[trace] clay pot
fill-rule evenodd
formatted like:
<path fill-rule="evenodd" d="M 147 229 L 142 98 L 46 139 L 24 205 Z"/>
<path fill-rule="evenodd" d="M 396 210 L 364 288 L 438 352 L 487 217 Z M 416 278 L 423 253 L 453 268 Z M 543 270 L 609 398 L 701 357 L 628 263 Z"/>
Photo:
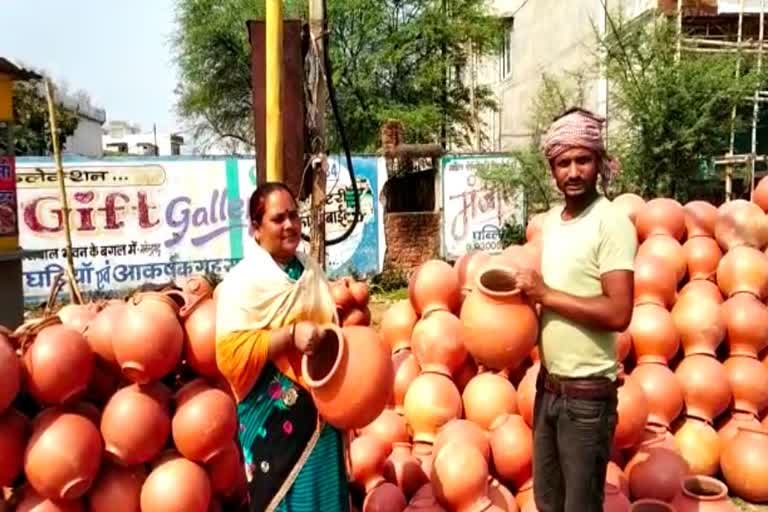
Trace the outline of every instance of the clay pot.
<path fill-rule="evenodd" d="M 177 392 L 176 410 L 171 423 L 171 431 L 175 446 L 184 457 L 193 461 L 206 463 L 227 448 L 229 443 L 237 433 L 238 423 L 235 403 L 231 397 L 219 389 L 196 385 L 194 381 Z"/>
<path fill-rule="evenodd" d="M 423 371 L 433 371 L 450 375 L 460 368 L 467 356 L 467 352 L 464 345 L 464 333 L 462 324 L 458 317 L 448 311 L 436 310 L 424 316 L 416 323 L 411 336 L 411 343 L 412 351 Z"/>
<path fill-rule="evenodd" d="M 768 211 L 768 180 L 761 179 L 757 183 L 752 193 L 751 200 L 760 207 L 764 211 Z"/>
<path fill-rule="evenodd" d="M 478 250 L 470 250 L 459 258 L 454 265 L 454 268 L 457 272 L 462 299 L 466 297 L 474 289 L 476 276 L 479 270 L 490 261 L 491 255 L 485 252 Z"/>
<path fill-rule="evenodd" d="M 734 400 L 734 408 L 743 411 L 758 415 L 768 406 L 768 368 L 755 358 L 740 356 L 727 358 L 723 365 L 727 373 Z"/>
<path fill-rule="evenodd" d="M 157 456 L 165 445 L 171 430 L 171 421 L 167 406 L 152 390 L 152 386 L 131 385 L 116 392 L 108 402 L 103 411 L 100 428 L 105 444 L 105 451 L 118 463 L 125 466 L 130 466 L 147 462 Z"/>
<path fill-rule="evenodd" d="M 56 313 L 63 325 L 67 326 L 80 333 L 83 334 L 87 328 L 88 324 L 97 316 L 101 308 L 98 304 L 89 303 L 87 304 L 68 304 L 61 307 Z"/>
<path fill-rule="evenodd" d="M 430 479 L 436 496 L 439 502 L 449 509 L 459 512 L 470 512 L 476 510 L 485 510 L 481 507 L 490 505 L 490 501 L 487 496 L 488 476 L 488 466 L 486 460 L 482 455 L 473 445 L 460 442 L 452 442 L 447 444 L 435 456 Z"/>
<path fill-rule="evenodd" d="M 183 327 L 186 335 L 184 341 L 184 358 L 192 369 L 201 376 L 214 378 L 220 375 L 216 362 L 215 344 L 216 332 L 216 304 L 210 297 L 199 302 L 184 320 Z"/>
<path fill-rule="evenodd" d="M 533 429 L 533 415 L 536 390 L 536 382 L 538 375 L 540 366 L 540 362 L 536 362 L 527 370 L 523 378 L 520 382 L 517 389 L 517 396 L 518 410 L 521 416 L 529 427 Z"/>
<path fill-rule="evenodd" d="M 513 274 L 507 269 L 499 267 L 488 267 L 478 276 L 476 289 L 465 299 L 460 316 L 465 328 L 465 347 L 478 363 L 493 369 L 515 368 L 522 363 L 535 345 L 538 335 L 538 318 L 534 309 L 516 288 Z"/>
<path fill-rule="evenodd" d="M 33 343 L 23 355 L 25 381 L 29 393 L 40 402 L 47 404 L 60 404 L 75 400 L 86 391 L 93 370 L 94 360 L 93 353 L 82 334 L 64 325 L 52 325 L 42 329 L 37 335 Z"/>
<path fill-rule="evenodd" d="M 365 307 L 361 309 L 356 307 L 351 309 L 343 315 L 341 325 L 345 327 L 350 326 L 370 326 L 371 314 L 369 308 Z"/>
<path fill-rule="evenodd" d="M 682 388 L 676 376 L 666 365 L 658 363 L 646 363 L 637 365 L 631 374 L 633 381 L 642 389 L 648 405 L 648 421 L 669 428 L 672 423 L 681 413 L 684 403 Z"/>
<path fill-rule="evenodd" d="M 330 283 L 331 294 L 338 310 L 339 310 L 343 313 L 348 311 L 354 307 L 355 301 L 350 289 L 348 280 L 344 279 L 341 279 Z"/>
<path fill-rule="evenodd" d="M 669 502 L 678 492 L 681 479 L 689 473 L 688 465 L 681 455 L 665 445 L 664 437 L 659 436 L 642 443 L 638 450 L 625 467 L 625 472 L 629 480 L 631 497 L 636 500 L 648 498 Z"/>
<path fill-rule="evenodd" d="M 717 242 L 712 238 L 701 236 L 697 236 L 686 241 L 682 246 L 685 255 L 689 279 L 710 279 L 716 275 L 718 265 L 722 257 L 722 252 Z"/>
<path fill-rule="evenodd" d="M 628 512 L 630 507 L 630 502 L 628 498 L 619 488 L 607 483 L 604 485 L 604 491 L 603 512 Z"/>
<path fill-rule="evenodd" d="M 719 469 L 721 446 L 721 441 L 717 433 L 711 425 L 694 417 L 687 417 L 675 434 L 675 440 L 681 455 L 687 462 L 691 474 L 700 475 L 715 475 Z"/>
<path fill-rule="evenodd" d="M 410 347 L 412 332 L 418 320 L 418 317 L 409 300 L 405 299 L 396 302 L 387 309 L 382 316 L 380 327 L 380 332 L 382 339 L 391 349 L 393 353 L 397 352 L 402 349 Z"/>
<path fill-rule="evenodd" d="M 753 503 L 759 503 L 768 502 L 768 433 L 761 429 L 743 427 L 738 430 L 737 435 L 723 448 L 721 456 L 721 469 L 731 493 Z"/>
<path fill-rule="evenodd" d="M 619 373 L 618 402 L 617 410 L 618 418 L 614 433 L 613 446 L 622 449 L 637 445 L 641 440 L 644 432 L 644 428 L 649 414 L 649 406 L 642 387 L 630 376 L 625 375 L 622 368 Z"/>
<path fill-rule="evenodd" d="M 370 491 L 366 496 L 363 505 L 362 512 L 402 512 L 408 504 L 402 491 L 394 484 L 387 482 L 383 482 Z"/>
<path fill-rule="evenodd" d="M 461 417 L 462 411 L 461 396 L 450 378 L 442 374 L 427 372 L 420 375 L 412 382 L 405 396 L 404 405 L 405 416 L 412 430 L 414 442 L 420 441 L 434 443 L 437 432 L 444 425 L 450 421 Z"/>
<path fill-rule="evenodd" d="M 726 329 L 725 319 L 720 304 L 707 297 L 693 294 L 687 294 L 676 302 L 670 313 L 675 327 L 680 337 L 681 344 L 685 355 L 700 354 L 716 355 L 716 350 L 725 337 Z"/>
<path fill-rule="evenodd" d="M 434 455 L 438 454 L 441 448 L 450 442 L 455 441 L 472 444 L 482 454 L 488 462 L 491 457 L 491 450 L 488 432 L 473 422 L 465 419 L 456 419 L 450 421 L 440 429 L 434 443 L 433 450 Z"/>
<path fill-rule="evenodd" d="M 666 309 L 655 304 L 642 304 L 634 307 L 632 318 L 628 330 L 632 338 L 634 351 L 637 357 L 638 363 L 653 362 L 665 364 L 674 357 L 680 347 L 680 340 L 671 315 Z"/>
<path fill-rule="evenodd" d="M 463 390 L 462 399 L 465 417 L 484 429 L 488 430 L 495 419 L 502 415 L 517 413 L 517 393 L 511 382 L 503 376 L 490 372 L 483 372 L 471 379 Z"/>
<path fill-rule="evenodd" d="M 654 499 L 641 499 L 632 503 L 630 507 L 630 512 L 677 512 L 677 510 L 669 504 L 663 501 Z"/>
<path fill-rule="evenodd" d="M 503 512 L 519 512 L 519 508 L 514 496 L 510 490 L 493 477 L 489 476 L 488 488 L 487 495 L 493 505 L 497 507 Z"/>
<path fill-rule="evenodd" d="M 478 374 L 478 369 L 477 365 L 472 357 L 467 357 L 461 367 L 457 371 L 453 373 L 453 379 L 456 386 L 460 393 L 463 393 L 467 384 Z"/>
<path fill-rule="evenodd" d="M 21 498 L 16 508 L 16 512 L 82 512 L 86 510 L 81 500 L 66 500 L 60 501 L 48 499 L 36 492 L 31 486 L 26 485 L 21 493 Z"/>
<path fill-rule="evenodd" d="M 350 474 L 351 480 L 367 493 L 385 481 L 383 474 L 384 467 L 387 459 L 392 451 L 392 447 L 374 436 L 368 435 L 361 435 L 352 440 L 349 447 L 350 467 Z"/>
<path fill-rule="evenodd" d="M 526 481 L 518 490 L 516 497 L 516 501 L 521 510 L 530 502 L 533 502 L 533 482 L 532 478 Z"/>
<path fill-rule="evenodd" d="M 179 307 L 168 293 L 148 292 L 132 297 L 130 304 L 118 318 L 118 322 L 113 327 L 112 343 L 116 359 L 124 375 L 133 382 L 143 384 L 160 379 L 172 371 L 178 363 L 182 352 L 184 332 L 177 317 Z"/>
<path fill-rule="evenodd" d="M 761 423 L 754 414 L 743 411 L 735 410 L 721 423 L 718 433 L 721 441 L 721 446 L 724 446 L 734 438 L 738 432 L 738 429 L 742 427 L 757 429 L 761 429 Z"/>
<path fill-rule="evenodd" d="M 140 510 L 140 498 L 142 487 L 147 475 L 143 467 L 127 468 L 122 468 L 114 466 L 109 466 L 102 470 L 89 495 L 89 512 L 136 512 Z"/>
<path fill-rule="evenodd" d="M 490 443 L 495 474 L 503 481 L 508 482 L 519 488 L 532 476 L 533 438 L 532 432 L 521 416 L 515 414 L 501 416 L 494 421 L 490 433 Z"/>
<path fill-rule="evenodd" d="M 197 464 L 184 458 L 176 457 L 168 460 L 156 466 L 148 476 L 142 488 L 140 500 L 142 512 L 207 512 L 212 496 L 210 481 L 204 469 Z"/>
<path fill-rule="evenodd" d="M 723 296 L 718 286 L 713 281 L 697 279 L 688 282 L 680 291 L 678 294 L 677 300 L 681 300 L 686 295 L 690 293 L 698 295 L 703 297 L 704 296 L 718 303 L 723 303 Z"/>
<path fill-rule="evenodd" d="M 394 374 L 393 389 L 388 405 L 393 406 L 395 411 L 402 414 L 405 395 L 412 381 L 421 373 L 421 369 L 415 357 L 409 349 L 404 349 L 397 352 L 392 355 L 392 362 Z"/>
<path fill-rule="evenodd" d="M 609 461 L 606 470 L 606 483 L 611 486 L 620 490 L 625 496 L 629 497 L 630 493 L 628 479 L 618 464 L 613 461 Z"/>
<path fill-rule="evenodd" d="M 675 302 L 677 291 L 677 276 L 674 270 L 666 264 L 665 260 L 653 255 L 645 255 L 635 258 L 634 281 L 634 304 L 653 303 L 665 308 L 671 307 Z"/>
<path fill-rule="evenodd" d="M 5 487 L 10 487 L 22 471 L 24 458 L 25 447 L 30 434 L 30 426 L 26 417 L 14 408 L 10 408 L 0 415 L 0 453 L 4 454 L 0 460 L 0 488 Z"/>
<path fill-rule="evenodd" d="M 0 414 L 8 408 L 16 396 L 20 388 L 21 376 L 21 366 L 18 358 L 7 338 L 2 334 L 0 334 Z"/>
<path fill-rule="evenodd" d="M 697 475 L 686 477 L 681 484 L 681 492 L 672 500 L 671 504 L 677 512 L 737 512 L 738 510 L 728 497 L 728 489 L 723 483 L 716 479 L 708 476 Z"/>
<path fill-rule="evenodd" d="M 367 283 L 363 281 L 351 281 L 349 284 L 349 289 L 352 296 L 356 304 L 360 309 L 364 308 L 368 305 L 370 297 L 370 292 L 369 287 Z"/>
<path fill-rule="evenodd" d="M 761 299 L 765 297 L 768 290 L 768 255 L 756 249 L 746 246 L 737 246 L 723 256 L 717 268 L 717 282 L 726 297 L 730 297 L 740 292 L 750 293 Z"/>
<path fill-rule="evenodd" d="M 718 214 L 718 209 L 713 205 L 705 201 L 696 200 L 688 202 L 684 206 L 684 213 L 687 236 L 689 240 L 695 237 L 707 237 L 714 238 L 715 234 L 715 226 Z"/>
<path fill-rule="evenodd" d="M 433 443 L 425 441 L 414 441 L 412 448 L 412 455 L 419 461 L 422 468 L 426 475 L 431 475 L 432 465 L 434 456 L 433 447 Z"/>
<path fill-rule="evenodd" d="M 308 385 L 319 414 L 330 424 L 340 429 L 361 428 L 377 418 L 391 398 L 394 381 L 394 370 L 389 347 L 383 343 L 376 332 L 371 327 L 355 326 L 340 328 L 327 324 L 324 328 L 323 340 L 318 350 L 311 355 L 303 354 L 302 359 L 302 374 Z"/>
<path fill-rule="evenodd" d="M 420 488 L 414 495 L 406 508 L 406 512 L 446 512 L 446 510 L 440 505 L 435 496 L 433 487 L 431 483 L 427 483 Z"/>
<path fill-rule="evenodd" d="M 236 496 L 239 493 L 245 491 L 247 484 L 244 467 L 236 441 L 230 441 L 225 449 L 211 459 L 209 464 L 207 464 L 207 469 L 213 493 L 221 496 L 228 497 Z"/>
<path fill-rule="evenodd" d="M 640 240 L 644 240 L 654 235 L 665 235 L 681 241 L 685 234 L 685 217 L 682 205 L 673 199 L 665 198 L 654 198 L 647 202 L 637 213 L 635 223 L 638 234 Z"/>
<path fill-rule="evenodd" d="M 722 306 L 722 315 L 725 321 L 728 348 L 730 356 L 741 356 L 756 357 L 768 344 L 768 308 L 753 295 L 746 293 L 739 293 L 728 299 Z"/>
<path fill-rule="evenodd" d="M 683 391 L 687 414 L 711 423 L 713 419 L 726 410 L 732 398 L 732 394 L 726 369 L 718 360 L 710 356 L 698 354 L 684 357 L 675 372 Z"/>
<path fill-rule="evenodd" d="M 411 277 L 409 284 L 409 297 L 412 305 L 417 314 L 422 316 L 434 310 L 443 310 L 453 312 L 458 312 L 461 300 L 459 280 L 457 272 L 446 262 L 439 260 L 428 260 L 419 267 Z"/>
<path fill-rule="evenodd" d="M 361 430 L 361 434 L 375 436 L 392 447 L 395 443 L 409 442 L 409 434 L 407 424 L 405 418 L 392 409 L 384 409 L 379 416 Z"/>
<path fill-rule="evenodd" d="M 766 221 L 765 214 L 759 206 L 746 200 L 738 199 L 722 204 L 719 209 L 715 227 L 715 237 L 723 249 L 728 251 L 737 246 L 745 245 L 759 249 L 763 248 L 768 240 L 768 225 Z"/>
<path fill-rule="evenodd" d="M 634 224 L 638 212 L 645 206 L 645 201 L 641 196 L 631 193 L 624 193 L 619 195 L 612 200 L 614 207 L 629 217 L 629 218 Z"/>
<path fill-rule="evenodd" d="M 383 476 L 390 482 L 398 486 L 403 492 L 406 498 L 412 497 L 418 489 L 428 482 L 428 479 L 422 468 L 419 460 L 411 453 L 412 447 L 411 443 L 407 442 L 397 442 L 392 445 L 392 450 L 390 455 L 384 463 Z"/>
<path fill-rule="evenodd" d="M 672 269 L 676 274 L 678 283 L 682 280 L 687 271 L 687 265 L 686 256 L 681 244 L 678 240 L 670 236 L 664 235 L 654 235 L 644 241 L 639 247 L 637 252 L 637 256 L 655 256 L 664 261 L 666 265 Z"/>
<path fill-rule="evenodd" d="M 93 352 L 104 362 L 110 366 L 117 366 L 117 362 L 112 345 L 112 339 L 114 332 L 114 327 L 122 314 L 129 306 L 124 302 L 120 301 L 111 303 L 105 306 L 88 325 L 84 334 Z"/>
<path fill-rule="evenodd" d="M 32 433 L 24 455 L 24 471 L 28 481 L 36 491 L 46 498 L 65 500 L 77 499 L 84 495 L 91 487 L 101 465 L 102 441 L 98 429 L 90 420 L 82 416 L 53 409 L 47 409 L 35 418 L 32 427 Z"/>

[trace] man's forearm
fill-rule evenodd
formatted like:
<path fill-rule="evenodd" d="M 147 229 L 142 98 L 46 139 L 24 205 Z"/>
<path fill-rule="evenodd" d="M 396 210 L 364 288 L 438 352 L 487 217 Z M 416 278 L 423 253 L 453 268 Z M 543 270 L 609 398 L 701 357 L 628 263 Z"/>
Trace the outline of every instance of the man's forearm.
<path fill-rule="evenodd" d="M 615 299 L 603 295 L 592 297 L 581 297 L 568 294 L 564 292 L 549 288 L 542 296 L 540 302 L 541 306 L 573 321 L 587 326 L 596 329 L 620 332 L 626 329 L 631 319 L 632 309 L 631 305 L 627 307 L 618 303 Z"/>

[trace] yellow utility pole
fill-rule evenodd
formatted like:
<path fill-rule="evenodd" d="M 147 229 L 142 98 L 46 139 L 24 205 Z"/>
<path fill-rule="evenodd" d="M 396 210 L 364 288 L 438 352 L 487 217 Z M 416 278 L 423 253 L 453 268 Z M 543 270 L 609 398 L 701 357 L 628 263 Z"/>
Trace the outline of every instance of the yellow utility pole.
<path fill-rule="evenodd" d="M 281 98 L 283 47 L 283 27 L 282 0 L 266 0 L 266 176 L 268 181 L 283 181 L 283 146 Z"/>

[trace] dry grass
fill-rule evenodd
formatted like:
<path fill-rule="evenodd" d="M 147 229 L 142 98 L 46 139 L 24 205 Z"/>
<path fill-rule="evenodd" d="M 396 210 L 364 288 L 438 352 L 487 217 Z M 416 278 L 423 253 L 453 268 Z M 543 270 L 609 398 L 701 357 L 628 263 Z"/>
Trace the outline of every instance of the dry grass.
<path fill-rule="evenodd" d="M 733 497 L 731 499 L 734 504 L 740 511 L 745 512 L 768 512 L 768 505 L 763 505 L 751 504 L 746 502 L 739 498 Z"/>

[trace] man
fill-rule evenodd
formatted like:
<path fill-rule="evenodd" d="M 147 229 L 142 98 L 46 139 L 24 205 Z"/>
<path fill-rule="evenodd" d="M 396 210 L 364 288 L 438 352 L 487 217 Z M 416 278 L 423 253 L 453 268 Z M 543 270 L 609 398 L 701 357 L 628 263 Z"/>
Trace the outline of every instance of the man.
<path fill-rule="evenodd" d="M 613 204 L 597 192 L 597 179 L 601 177 L 604 185 L 614 172 L 614 162 L 606 153 L 602 137 L 603 119 L 583 109 L 571 109 L 554 121 L 541 144 L 558 188 L 564 196 L 564 205 L 553 207 L 543 220 L 541 274 L 533 270 L 519 270 L 516 284 L 533 301 L 541 305 L 540 351 L 542 364 L 538 379 L 534 411 L 534 497 L 539 512 L 602 512 L 604 480 L 617 418 L 616 362 L 615 333 L 626 329 L 631 319 L 633 300 L 633 262 L 637 247 L 635 229 L 627 217 L 613 208 Z"/>

